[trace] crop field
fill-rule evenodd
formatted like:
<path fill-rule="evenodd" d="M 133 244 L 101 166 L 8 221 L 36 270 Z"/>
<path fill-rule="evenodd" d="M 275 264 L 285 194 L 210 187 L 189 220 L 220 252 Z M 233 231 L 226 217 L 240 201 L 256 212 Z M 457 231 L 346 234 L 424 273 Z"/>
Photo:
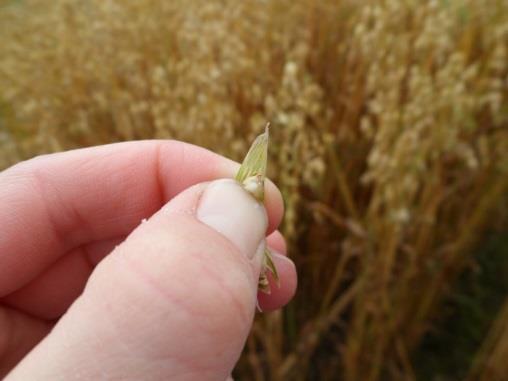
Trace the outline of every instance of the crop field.
<path fill-rule="evenodd" d="M 39 154 L 120 141 L 140 139 L 178 139 L 197 144 L 239 161 L 268 120 L 272 125 L 268 175 L 283 191 L 286 211 L 282 229 L 288 241 L 288 253 L 298 266 L 299 288 L 294 300 L 284 310 L 258 315 L 234 377 L 240 380 L 332 380 L 355 381 L 409 380 L 508 380 L 508 2 L 504 0 L 122 0 L 40 0 L 0 1 L 0 169 Z"/>

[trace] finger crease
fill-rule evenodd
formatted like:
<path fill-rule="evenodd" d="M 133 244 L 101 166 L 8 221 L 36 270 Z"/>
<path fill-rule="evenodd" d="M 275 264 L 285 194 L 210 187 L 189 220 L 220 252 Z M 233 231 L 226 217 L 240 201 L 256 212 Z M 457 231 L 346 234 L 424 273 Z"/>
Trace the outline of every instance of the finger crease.
<path fill-rule="evenodd" d="M 32 171 L 32 176 L 33 184 L 36 188 L 45 212 L 47 222 L 49 227 L 53 234 L 55 239 L 59 245 L 66 249 L 67 247 L 67 240 L 66 235 L 62 232 L 48 206 L 46 193 L 43 185 L 42 181 L 36 171 Z"/>
<path fill-rule="evenodd" d="M 154 171 L 154 175 L 156 183 L 158 197 L 159 201 L 159 205 L 161 206 L 165 204 L 167 200 L 166 193 L 163 181 L 162 166 L 162 156 L 161 154 L 162 144 L 158 144 L 155 149 Z"/>

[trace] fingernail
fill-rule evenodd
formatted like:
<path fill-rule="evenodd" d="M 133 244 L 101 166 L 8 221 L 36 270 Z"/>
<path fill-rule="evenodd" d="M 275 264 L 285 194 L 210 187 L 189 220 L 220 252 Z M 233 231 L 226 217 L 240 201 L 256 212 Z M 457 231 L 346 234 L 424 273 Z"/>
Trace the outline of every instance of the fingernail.
<path fill-rule="evenodd" d="M 257 249 L 265 236 L 268 220 L 264 206 L 246 191 L 235 180 L 229 179 L 224 179 L 215 181 L 209 184 L 201 197 L 196 214 L 199 220 L 220 233 L 232 242 L 244 254 L 251 259 L 255 256 Z"/>

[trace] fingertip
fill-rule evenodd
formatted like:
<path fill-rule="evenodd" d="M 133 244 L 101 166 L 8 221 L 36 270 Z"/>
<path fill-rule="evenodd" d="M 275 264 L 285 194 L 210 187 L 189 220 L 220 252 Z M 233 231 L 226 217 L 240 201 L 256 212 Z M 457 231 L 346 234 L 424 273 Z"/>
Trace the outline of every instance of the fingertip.
<path fill-rule="evenodd" d="M 285 239 L 281 232 L 278 230 L 274 230 L 267 238 L 267 244 L 270 248 L 279 253 L 283 255 L 286 255 L 287 251 L 287 247 Z"/>
<path fill-rule="evenodd" d="M 265 185 L 265 205 L 269 218 L 269 225 L 267 231 L 268 234 L 272 233 L 280 224 L 284 214 L 284 202 L 282 194 L 278 187 L 270 180 L 268 178 Z"/>
<path fill-rule="evenodd" d="M 265 184 L 265 198 L 264 203 L 269 219 L 269 223 L 267 229 L 267 234 L 273 233 L 281 223 L 284 213 L 284 202 L 282 194 L 278 187 L 269 179 L 267 177 Z M 217 162 L 218 166 L 216 172 L 219 176 L 217 177 L 234 177 L 240 166 L 240 164 L 231 160 L 222 158 L 223 159 Z"/>

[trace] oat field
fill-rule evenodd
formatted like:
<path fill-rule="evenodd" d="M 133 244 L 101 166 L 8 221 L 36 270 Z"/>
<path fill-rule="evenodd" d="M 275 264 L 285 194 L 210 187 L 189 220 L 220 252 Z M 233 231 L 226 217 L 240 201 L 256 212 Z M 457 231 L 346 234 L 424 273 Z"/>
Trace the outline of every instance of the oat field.
<path fill-rule="evenodd" d="M 283 229 L 299 272 L 299 290 L 294 301 L 284 310 L 259 316 L 236 371 L 238 380 L 332 380 L 355 381 L 407 380 L 508 380 L 508 255 L 508 193 L 508 2 L 504 0 L 109 0 L 0 0 L 0 168 L 39 154 L 117 141 L 140 139 L 179 139 L 198 144 L 239 160 L 268 120 L 272 123 L 269 174 L 285 194 L 286 212 Z M 493 284 L 496 300 L 485 315 L 472 319 L 475 311 L 484 311 L 471 285 Z M 486 242 L 493 231 L 500 241 L 492 251 Z M 464 310 L 456 300 L 466 300 L 473 306 Z"/>

